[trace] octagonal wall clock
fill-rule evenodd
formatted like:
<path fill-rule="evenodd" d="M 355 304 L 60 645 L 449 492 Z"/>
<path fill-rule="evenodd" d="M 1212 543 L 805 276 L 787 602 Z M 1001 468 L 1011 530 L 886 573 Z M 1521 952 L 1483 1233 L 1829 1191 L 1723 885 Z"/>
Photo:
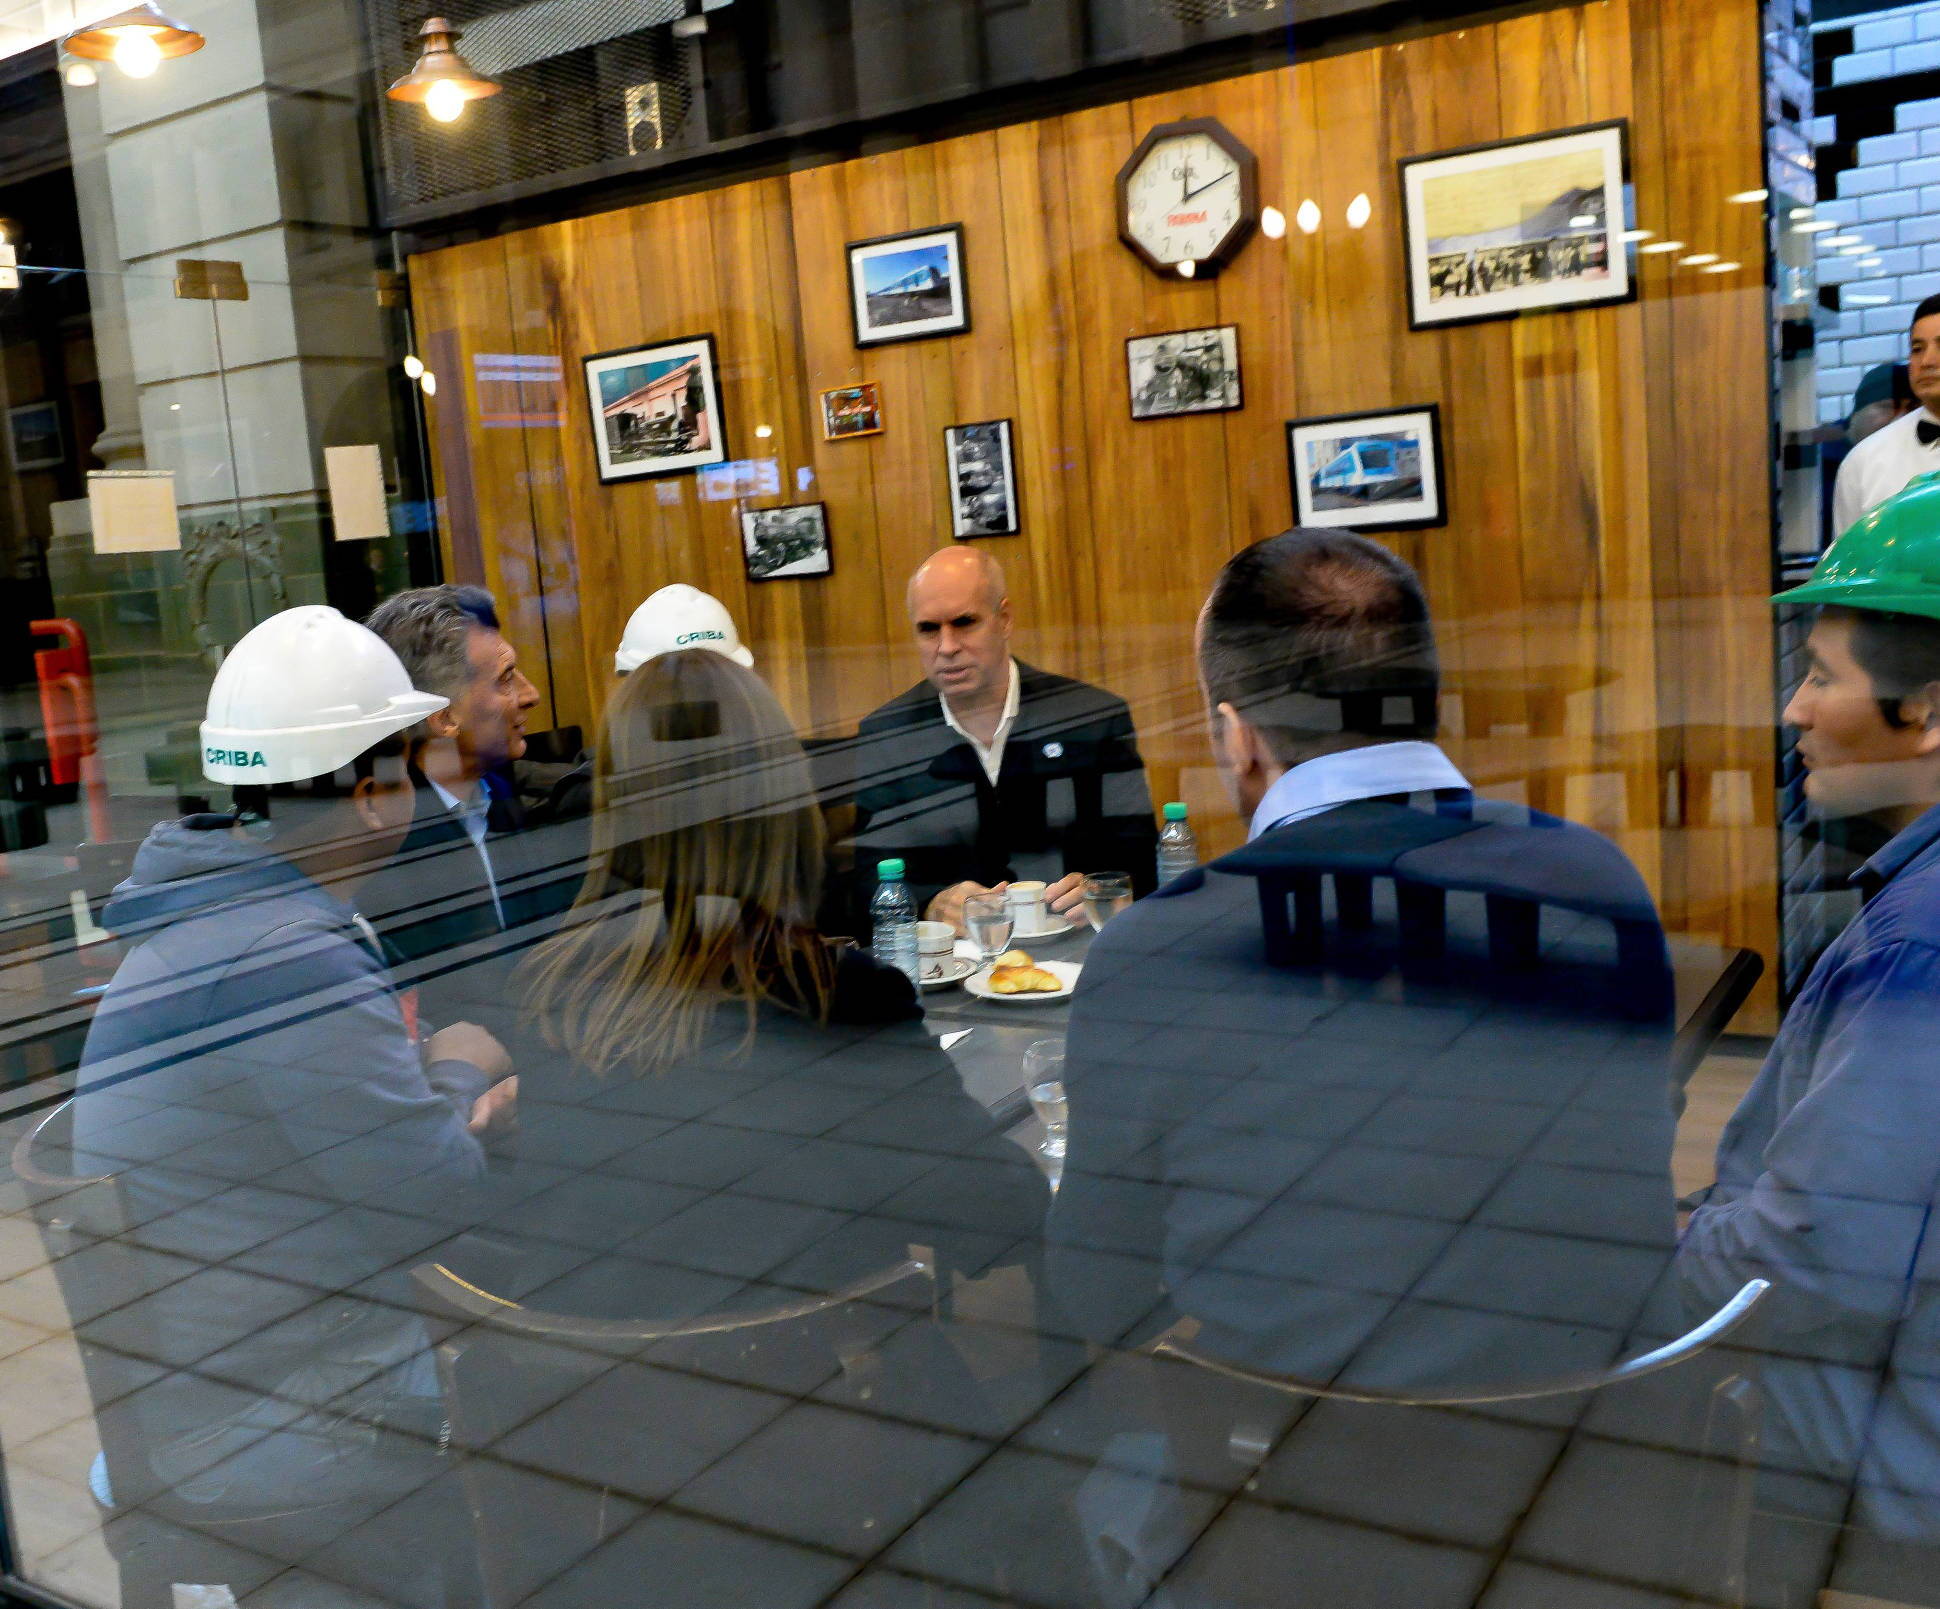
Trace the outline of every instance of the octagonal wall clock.
<path fill-rule="evenodd" d="M 1259 214 L 1257 157 L 1215 118 L 1192 118 L 1151 127 L 1116 177 L 1120 239 L 1154 272 L 1177 277 L 1182 263 L 1191 262 L 1190 277 L 1210 277 L 1230 263 L 1256 230 Z"/>

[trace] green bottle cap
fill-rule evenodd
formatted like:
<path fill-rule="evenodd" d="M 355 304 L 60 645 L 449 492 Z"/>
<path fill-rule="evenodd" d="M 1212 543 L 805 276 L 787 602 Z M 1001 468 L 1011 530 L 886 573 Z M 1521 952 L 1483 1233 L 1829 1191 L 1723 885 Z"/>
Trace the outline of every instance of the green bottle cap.
<path fill-rule="evenodd" d="M 880 881 L 899 881 L 904 878 L 906 869 L 904 860 L 897 858 L 879 860 L 877 867 L 878 876 Z"/>
<path fill-rule="evenodd" d="M 1168 822 L 1186 820 L 1188 815 L 1187 806 L 1182 802 L 1175 801 L 1164 804 L 1162 813 L 1164 819 Z"/>

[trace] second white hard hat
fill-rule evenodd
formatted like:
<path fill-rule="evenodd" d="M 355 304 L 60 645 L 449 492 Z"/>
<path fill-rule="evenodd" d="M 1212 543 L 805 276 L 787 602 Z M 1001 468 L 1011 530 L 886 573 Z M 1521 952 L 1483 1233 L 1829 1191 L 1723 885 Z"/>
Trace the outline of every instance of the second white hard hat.
<path fill-rule="evenodd" d="M 742 643 L 731 615 L 718 599 L 690 585 L 679 583 L 665 586 L 648 597 L 630 616 L 615 656 L 615 671 L 624 675 L 661 654 L 689 648 L 705 648 L 728 657 L 744 667 L 753 667 L 754 657 Z"/>
<path fill-rule="evenodd" d="M 336 771 L 385 738 L 448 706 L 448 698 L 415 690 L 397 654 L 372 631 L 322 604 L 290 608 L 257 624 L 234 645 L 214 677 L 201 730 L 203 773 L 209 781 L 232 784 L 264 784 L 302 781 Z"/>

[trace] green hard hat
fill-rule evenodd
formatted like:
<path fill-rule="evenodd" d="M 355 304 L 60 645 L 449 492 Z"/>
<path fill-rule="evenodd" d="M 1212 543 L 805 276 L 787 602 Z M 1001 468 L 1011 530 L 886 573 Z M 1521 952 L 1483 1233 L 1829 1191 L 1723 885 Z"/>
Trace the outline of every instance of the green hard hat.
<path fill-rule="evenodd" d="M 1914 478 L 1906 487 L 1859 519 L 1825 551 L 1806 583 L 1773 596 L 1773 604 L 1834 605 L 1863 610 L 1940 618 L 1940 472 Z"/>

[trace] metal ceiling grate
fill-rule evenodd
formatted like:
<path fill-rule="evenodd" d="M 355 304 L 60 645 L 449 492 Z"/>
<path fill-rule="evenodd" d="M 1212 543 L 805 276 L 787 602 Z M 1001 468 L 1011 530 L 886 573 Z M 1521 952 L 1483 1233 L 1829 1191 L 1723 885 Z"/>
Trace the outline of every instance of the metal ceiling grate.
<path fill-rule="evenodd" d="M 375 60 L 386 185 L 393 210 L 447 202 L 454 209 L 503 187 L 538 183 L 594 164 L 635 157 L 687 142 L 697 93 L 689 45 L 672 36 L 668 23 L 685 9 L 679 0 L 548 0 L 496 10 L 458 0 L 440 7 L 462 32 L 459 48 L 476 67 L 501 81 L 503 93 L 470 105 L 456 124 L 437 124 L 420 108 L 383 99 L 382 89 L 409 70 L 415 55 L 415 35 L 426 13 L 425 0 L 365 0 Z"/>

